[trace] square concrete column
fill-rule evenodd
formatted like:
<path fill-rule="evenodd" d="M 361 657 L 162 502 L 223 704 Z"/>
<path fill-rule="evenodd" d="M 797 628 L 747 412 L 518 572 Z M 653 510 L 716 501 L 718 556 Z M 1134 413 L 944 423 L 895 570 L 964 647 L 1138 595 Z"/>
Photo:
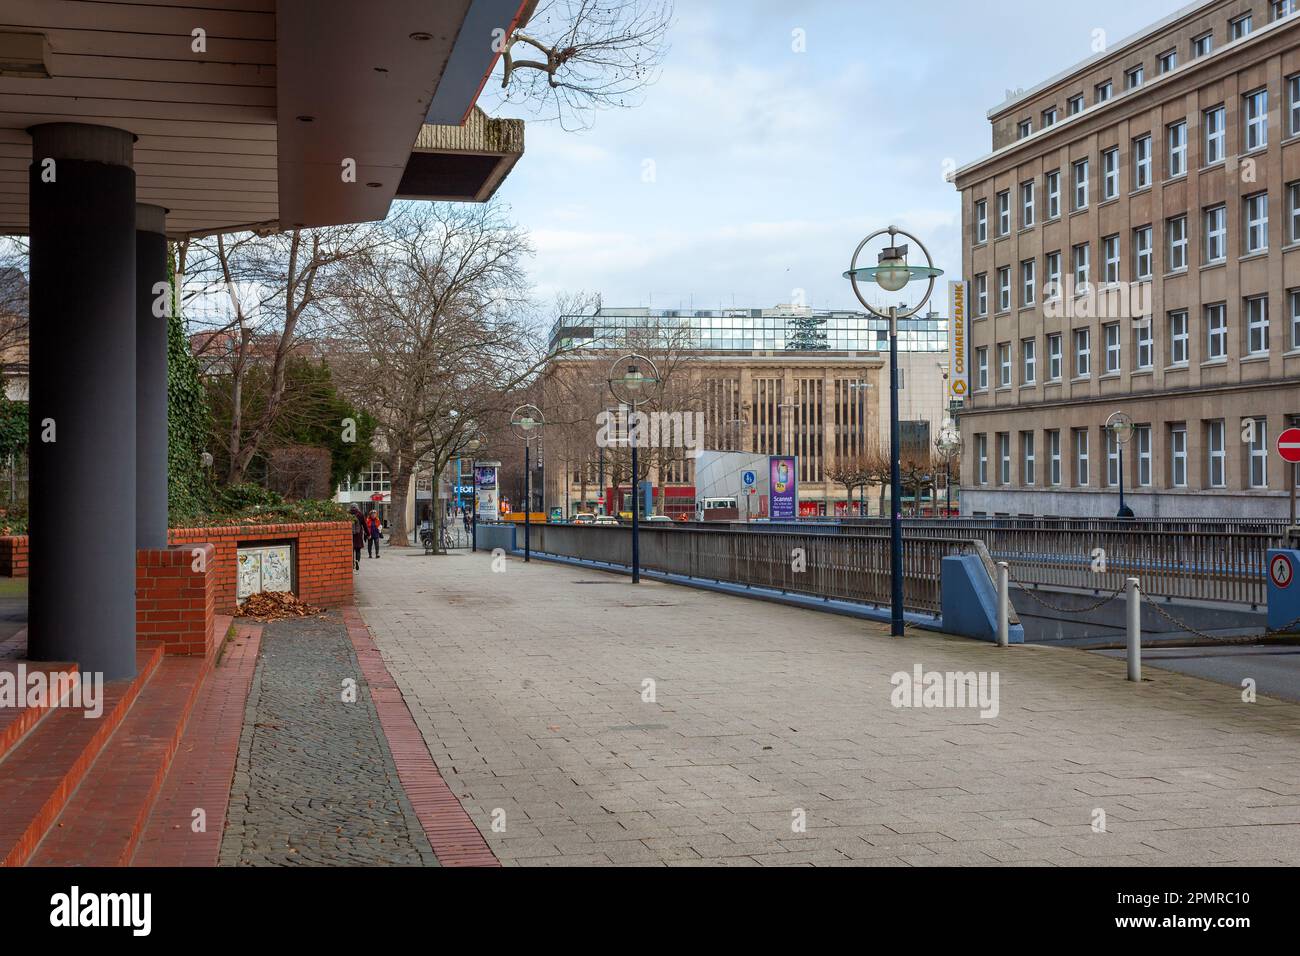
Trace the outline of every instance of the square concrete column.
<path fill-rule="evenodd" d="M 34 660 L 71 661 L 110 680 L 135 674 L 136 464 L 136 197 L 132 133 L 115 128 L 77 124 L 44 124 L 32 128 L 33 156 L 29 174 L 30 220 L 30 564 L 28 657 Z"/>
<path fill-rule="evenodd" d="M 154 205 L 136 204 L 136 456 L 137 470 L 136 495 L 136 548 L 158 549 L 167 547 L 168 509 L 167 351 L 168 339 L 168 319 L 173 304 L 172 291 L 167 284 L 167 244 L 165 230 L 165 209 Z"/>

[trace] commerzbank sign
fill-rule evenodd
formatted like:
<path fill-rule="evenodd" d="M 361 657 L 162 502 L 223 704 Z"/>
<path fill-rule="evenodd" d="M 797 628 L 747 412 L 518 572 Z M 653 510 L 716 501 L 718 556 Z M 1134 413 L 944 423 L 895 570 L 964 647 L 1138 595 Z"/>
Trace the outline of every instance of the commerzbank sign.
<path fill-rule="evenodd" d="M 949 281 L 950 318 L 949 323 L 949 368 L 947 388 L 949 402 L 963 403 L 969 388 L 969 383 L 966 353 L 967 317 L 967 284 L 963 281 Z"/>

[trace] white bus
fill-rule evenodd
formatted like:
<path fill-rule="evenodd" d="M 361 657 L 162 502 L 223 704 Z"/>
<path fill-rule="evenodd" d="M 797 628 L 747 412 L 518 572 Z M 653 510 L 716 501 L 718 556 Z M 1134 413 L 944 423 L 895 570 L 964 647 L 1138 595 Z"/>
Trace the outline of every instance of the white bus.
<path fill-rule="evenodd" d="M 696 500 L 695 521 L 733 521 L 739 519 L 738 503 L 735 496 L 726 497 L 707 497 Z"/>

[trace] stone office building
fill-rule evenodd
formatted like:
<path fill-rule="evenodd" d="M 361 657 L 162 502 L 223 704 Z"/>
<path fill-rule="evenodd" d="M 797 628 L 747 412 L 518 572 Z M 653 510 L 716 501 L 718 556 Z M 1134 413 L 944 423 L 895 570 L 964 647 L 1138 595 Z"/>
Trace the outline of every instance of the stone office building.
<path fill-rule="evenodd" d="M 1202 0 L 989 111 L 993 151 L 952 175 L 963 203 L 963 273 L 970 284 L 970 393 L 960 421 L 963 441 L 963 513 L 1115 515 L 1122 467 L 1127 502 L 1139 516 L 1285 516 L 1292 476 L 1273 450 L 1277 434 L 1300 417 L 1300 21 L 1294 0 Z M 1125 412 L 1136 428 L 1122 448 L 1105 424 L 1113 412 Z"/>

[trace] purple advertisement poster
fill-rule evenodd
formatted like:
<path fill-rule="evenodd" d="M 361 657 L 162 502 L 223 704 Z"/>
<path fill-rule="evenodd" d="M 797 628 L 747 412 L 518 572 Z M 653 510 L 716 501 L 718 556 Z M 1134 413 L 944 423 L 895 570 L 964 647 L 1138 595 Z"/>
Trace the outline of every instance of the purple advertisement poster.
<path fill-rule="evenodd" d="M 770 475 L 769 498 L 769 516 L 771 520 L 795 520 L 797 516 L 797 487 L 796 458 L 788 456 L 773 456 L 769 458 Z"/>

